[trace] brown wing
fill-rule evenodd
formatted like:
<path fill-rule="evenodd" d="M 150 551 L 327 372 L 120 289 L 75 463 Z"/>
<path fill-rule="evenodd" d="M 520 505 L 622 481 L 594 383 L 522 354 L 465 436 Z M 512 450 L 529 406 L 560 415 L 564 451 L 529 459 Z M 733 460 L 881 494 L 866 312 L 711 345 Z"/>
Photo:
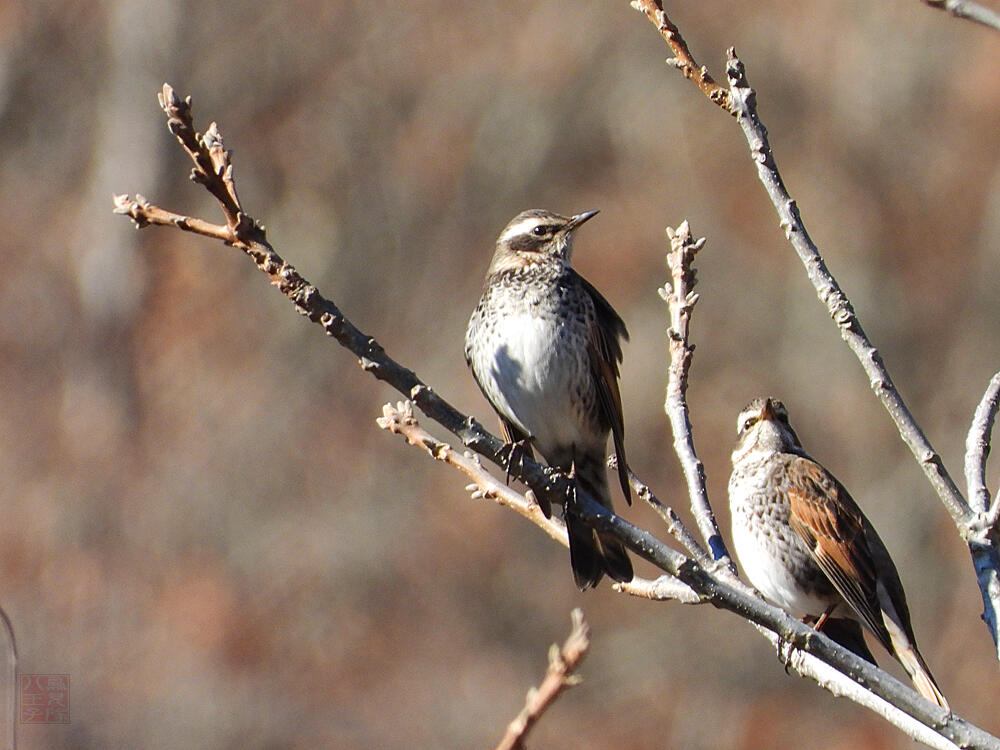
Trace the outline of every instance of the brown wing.
<path fill-rule="evenodd" d="M 891 654 L 894 650 L 883 617 L 877 594 L 877 570 L 868 542 L 865 527 L 870 526 L 857 505 L 843 486 L 818 463 L 803 457 L 796 457 L 788 467 L 788 495 L 790 503 L 790 524 L 807 544 L 814 560 L 840 594 Z"/>
<path fill-rule="evenodd" d="M 598 400 L 603 422 L 611 428 L 617 458 L 619 479 L 626 501 L 631 504 L 627 457 L 625 453 L 623 412 L 618 381 L 619 373 L 618 366 L 622 359 L 621 339 L 628 340 L 628 334 L 624 322 L 605 298 L 588 282 L 577 274 L 579 282 L 592 299 L 596 313 L 595 321 L 590 330 L 588 349 L 591 373 L 597 388 Z"/>

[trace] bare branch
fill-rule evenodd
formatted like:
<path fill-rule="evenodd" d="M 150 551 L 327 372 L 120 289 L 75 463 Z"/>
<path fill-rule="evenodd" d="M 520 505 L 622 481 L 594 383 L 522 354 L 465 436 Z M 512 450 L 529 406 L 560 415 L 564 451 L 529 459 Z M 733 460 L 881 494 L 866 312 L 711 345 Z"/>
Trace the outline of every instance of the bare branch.
<path fill-rule="evenodd" d="M 645 598 L 656 601 L 676 601 L 683 604 L 701 604 L 707 601 L 690 587 L 669 574 L 665 574 L 653 580 L 636 577 L 630 582 L 617 582 L 613 584 L 612 588 L 617 591 L 641 598 Z"/>
<path fill-rule="evenodd" d="M 590 646 L 589 627 L 585 621 L 581 610 L 577 608 L 571 612 L 572 630 L 561 648 L 555 644 L 550 647 L 548 668 L 540 686 L 529 690 L 524 707 L 517 717 L 510 723 L 504 736 L 497 746 L 497 750 L 523 750 L 525 738 L 544 713 L 565 689 L 577 685 L 582 680 L 574 673 Z"/>
<path fill-rule="evenodd" d="M 730 91 L 715 82 L 705 67 L 697 65 L 677 27 L 672 23 L 663 9 L 661 0 L 631 0 L 632 7 L 644 13 L 656 27 L 673 52 L 675 57 L 667 60 L 667 63 L 679 69 L 686 78 L 695 82 L 707 97 L 724 109 L 731 110 Z"/>
<path fill-rule="evenodd" d="M 797 206 L 788 194 L 778 171 L 767 137 L 767 132 L 756 111 L 756 95 L 747 82 L 743 65 L 730 48 L 727 72 L 739 123 L 744 131 L 761 179 L 778 213 L 787 237 L 799 256 L 821 301 L 825 303 L 844 340 L 856 355 L 869 379 L 872 388 L 893 420 L 904 442 L 910 449 L 953 520 L 959 532 L 968 544 L 985 606 L 985 620 L 1000 659 L 1000 640 L 995 613 L 1000 610 L 1000 558 L 995 537 L 991 538 L 976 530 L 977 516 L 962 495 L 943 463 L 909 410 L 895 386 L 878 352 L 866 335 L 852 305 L 829 270 L 801 220 Z"/>
<path fill-rule="evenodd" d="M 203 137 L 198 135 L 193 125 L 190 96 L 182 101 L 165 83 L 163 93 L 158 96 L 168 119 L 168 127 L 194 162 L 193 181 L 204 186 L 217 199 L 227 222 L 225 227 L 167 211 L 151 204 L 139 194 L 133 200 L 125 195 L 114 196 L 114 210 L 133 219 L 139 228 L 151 225 L 173 226 L 221 240 L 245 252 L 278 289 L 294 304 L 298 312 L 323 327 L 324 331 L 357 356 L 362 369 L 387 383 L 412 400 L 423 412 L 460 438 L 465 445 L 502 467 L 504 443 L 437 395 L 410 370 L 392 359 L 374 338 L 363 333 L 290 264 L 285 262 L 269 244 L 262 224 L 244 212 L 236 195 L 230 152 L 223 149 L 221 132 L 214 123 Z M 557 471 L 526 458 L 510 469 L 511 475 L 523 481 L 547 499 L 560 504 L 573 485 Z"/>
<path fill-rule="evenodd" d="M 218 200 L 230 227 L 234 229 L 239 225 L 242 208 L 236 193 L 230 152 L 225 150 L 222 137 L 215 123 L 211 123 L 204 136 L 197 133 L 193 124 L 192 101 L 190 95 L 181 101 L 170 85 L 165 83 L 158 99 L 161 108 L 167 116 L 167 126 L 195 164 L 191 174 L 191 180 L 202 185 Z"/>
<path fill-rule="evenodd" d="M 811 678 L 834 695 L 847 697 L 881 716 L 912 738 L 934 748 L 954 748 L 959 746 L 920 721 L 916 721 L 889 701 L 873 693 L 838 669 L 799 647 L 811 637 L 826 637 L 809 629 L 804 641 L 786 640 L 767 626 L 757 625 L 758 631 L 773 644 L 782 662 L 789 662 L 791 667 L 802 676 Z M 453 458 L 458 455 L 417 426 L 410 410 L 401 405 L 384 407 L 387 418 L 378 420 L 381 427 L 404 435 L 411 444 L 426 449 L 434 458 L 453 464 L 475 480 L 473 497 L 487 498 L 512 507 L 537 525 L 553 529 L 550 535 L 565 546 L 566 542 L 563 525 L 543 516 L 532 502 L 526 500 L 487 473 L 475 459 L 464 456 L 469 465 L 463 467 Z M 707 594 L 702 594 L 672 575 L 665 574 L 654 580 L 636 578 L 627 583 L 615 583 L 612 588 L 621 593 L 657 601 L 675 601 L 685 604 L 702 604 L 712 600 Z M 634 491 L 658 510 L 676 537 L 683 542 L 685 536 L 710 565 L 711 559 L 683 526 L 672 510 L 663 505 L 645 484 L 630 472 L 630 480 Z M 754 596 L 751 589 L 734 578 L 728 582 L 745 595 Z M 730 572 L 715 563 L 715 572 L 725 574 Z M 908 691 L 909 686 L 897 682 L 895 688 Z M 389 424 L 400 420 L 406 424 L 401 428 Z M 762 607 L 770 607 L 761 600 Z M 504 496 L 514 496 L 512 501 Z"/>
<path fill-rule="evenodd" d="M 999 661 L 1000 659 L 1000 565 L 998 515 L 1000 511 L 1000 492 L 990 503 L 990 493 L 986 486 L 986 462 L 990 452 L 990 437 L 1000 401 L 1000 372 L 992 378 L 975 412 L 966 441 L 965 471 L 968 494 L 972 508 L 978 513 L 977 517 L 971 525 L 968 541 L 984 606 L 982 617 L 992 636 Z"/>
<path fill-rule="evenodd" d="M 706 567 L 712 566 L 714 559 L 701 545 L 672 508 L 662 503 L 648 486 L 629 468 L 628 473 L 630 486 L 637 496 L 648 504 L 660 517 L 666 526 L 668 531 L 692 556 L 698 563 Z M 608 467 L 615 472 L 618 467 L 616 455 L 610 455 L 607 460 Z"/>
<path fill-rule="evenodd" d="M 856 355 L 869 378 L 871 386 L 896 424 L 901 436 L 914 455 L 957 525 L 967 524 L 971 520 L 972 512 L 935 451 L 900 396 L 877 350 L 868 339 L 850 302 L 829 270 L 803 224 L 796 203 L 788 193 L 776 165 L 765 128 L 757 113 L 755 91 L 748 85 L 743 64 L 736 55 L 734 48 L 728 51 L 727 73 L 730 87 L 729 111 L 735 114 L 749 144 L 752 158 L 758 169 L 758 175 L 778 213 L 781 226 L 806 269 L 809 278 L 839 329 L 842 337 Z M 659 28 L 665 23 L 675 30 L 657 0 L 636 0 L 634 6 L 644 11 Z M 663 15 L 663 20 L 657 21 L 654 17 Z M 650 13 L 651 2 L 656 12 Z M 708 96 L 713 101 L 718 102 L 716 97 Z"/>
<path fill-rule="evenodd" d="M 970 0 L 922 0 L 925 4 L 945 11 L 958 18 L 966 19 L 993 29 L 1000 32 L 1000 14 L 992 10 Z"/>
<path fill-rule="evenodd" d="M 865 333 L 851 303 L 829 270 L 803 224 L 797 205 L 788 193 L 778 170 L 768 139 L 767 131 L 756 112 L 756 92 L 747 83 L 744 66 L 731 48 L 728 52 L 727 72 L 738 122 L 743 129 L 761 180 L 779 216 L 781 226 L 800 259 L 820 299 L 839 328 L 841 336 L 855 354 L 869 379 L 872 388 L 893 420 L 904 442 L 908 446 L 957 525 L 967 524 L 971 518 L 971 510 L 941 460 L 904 402 L 878 352 Z"/>
<path fill-rule="evenodd" d="M 822 687 L 835 696 L 846 697 L 879 715 L 913 739 L 937 750 L 956 750 L 963 746 L 937 733 L 933 729 L 913 721 L 895 706 L 879 697 L 861 688 L 831 666 L 800 651 L 791 653 L 789 660 L 790 667 L 801 674 L 809 675 Z M 783 660 L 787 645 L 777 641 L 772 633 L 762 630 L 762 634 L 769 638 L 778 650 Z"/>
<path fill-rule="evenodd" d="M 463 472 L 474 483 L 467 487 L 474 499 L 490 499 L 514 510 L 545 531 L 553 539 L 568 548 L 568 540 L 565 526 L 554 518 L 546 518 L 539 505 L 494 478 L 474 456 L 456 451 L 449 445 L 436 439 L 422 427 L 414 416 L 411 402 L 407 401 L 383 406 L 383 416 L 375 420 L 381 428 L 403 436 L 409 444 L 426 450 L 433 458 L 451 465 Z"/>
<path fill-rule="evenodd" d="M 117 195 L 113 197 L 115 213 L 129 216 L 139 229 L 151 225 L 172 226 L 231 244 L 235 243 L 235 237 L 228 227 L 207 222 L 203 220 L 167 211 L 149 203 L 144 196 L 137 194 L 133 200 L 127 195 Z"/>
<path fill-rule="evenodd" d="M 375 420 L 381 428 L 404 437 L 410 445 L 426 450 L 433 458 L 457 468 L 473 482 L 466 487 L 474 499 L 489 499 L 512 509 L 539 527 L 551 538 L 564 546 L 569 546 L 565 525 L 555 518 L 546 518 L 536 501 L 517 492 L 497 479 L 484 468 L 476 456 L 456 451 L 449 445 L 437 439 L 421 426 L 413 413 L 412 404 L 407 401 L 383 406 L 383 416 Z M 688 604 L 702 603 L 702 599 L 688 586 L 667 574 L 653 581 L 636 578 L 631 582 L 614 584 L 615 591 L 638 597 L 657 600 L 674 599 Z M 648 488 L 635 478 L 633 486 L 643 487 L 647 496 L 652 496 Z M 709 565 L 712 561 L 702 549 L 700 553 Z M 652 497 L 654 504 L 660 502 Z"/>
<path fill-rule="evenodd" d="M 664 410 L 670 421 L 674 437 L 673 446 L 681 464 L 688 488 L 692 510 L 702 538 L 716 560 L 729 559 L 729 554 L 718 528 L 707 494 L 704 466 L 696 454 L 686 399 L 688 376 L 695 345 L 689 343 L 689 327 L 691 315 L 699 296 L 693 291 L 696 281 L 695 272 L 692 265 L 695 255 L 705 244 L 705 237 L 695 240 L 691 235 L 688 221 L 683 221 L 676 230 L 667 228 L 671 249 L 667 256 L 667 264 L 671 272 L 672 283 L 659 290 L 661 296 L 668 304 L 671 322 L 668 332 L 670 360 Z"/>
<path fill-rule="evenodd" d="M 1000 401 L 1000 371 L 991 380 L 977 408 L 966 439 L 965 472 L 968 498 L 972 509 L 980 514 L 997 513 L 997 502 L 990 509 L 990 494 L 986 486 L 986 462 L 990 452 L 990 436 Z M 996 525 L 995 517 L 983 523 L 987 527 Z"/>

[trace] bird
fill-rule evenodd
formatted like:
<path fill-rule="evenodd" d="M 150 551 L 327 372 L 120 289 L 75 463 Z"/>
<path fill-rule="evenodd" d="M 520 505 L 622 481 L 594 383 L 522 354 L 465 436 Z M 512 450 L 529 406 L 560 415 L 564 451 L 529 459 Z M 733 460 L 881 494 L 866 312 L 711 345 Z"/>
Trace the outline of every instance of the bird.
<path fill-rule="evenodd" d="M 570 265 L 575 231 L 599 212 L 589 211 L 568 217 L 538 208 L 517 214 L 499 234 L 480 299 L 469 320 L 465 340 L 465 358 L 480 389 L 500 418 L 501 430 L 513 460 L 515 446 L 532 456 L 535 449 L 552 466 L 570 474 L 579 488 L 608 509 L 613 509 L 604 458 L 609 435 L 613 437 L 621 486 L 627 502 L 631 502 L 624 442 L 624 422 L 618 381 L 623 341 L 628 339 L 627 327 L 608 301 Z M 576 585 L 582 590 L 596 586 L 605 573 L 615 581 L 631 581 L 634 571 L 623 544 L 609 534 L 597 532 L 585 524 L 566 502 L 562 513 L 568 530 L 571 565 Z"/>
<path fill-rule="evenodd" d="M 748 580 L 767 598 L 793 614 L 802 615 L 819 630 L 833 613 L 860 623 L 902 664 L 920 695 L 946 709 L 950 707 L 918 649 L 902 584 L 886 547 L 872 525 L 843 485 L 825 468 L 806 453 L 789 421 L 788 413 L 781 401 L 773 398 L 755 398 L 739 413 L 737 446 L 732 454 L 733 469 L 728 486 L 734 548 Z"/>

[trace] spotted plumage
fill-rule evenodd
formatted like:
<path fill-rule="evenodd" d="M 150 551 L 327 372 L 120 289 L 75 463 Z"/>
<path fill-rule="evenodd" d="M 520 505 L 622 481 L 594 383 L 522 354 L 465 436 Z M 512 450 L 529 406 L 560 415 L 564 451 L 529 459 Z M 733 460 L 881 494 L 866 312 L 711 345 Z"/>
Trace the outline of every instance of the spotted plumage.
<path fill-rule="evenodd" d="M 537 209 L 521 213 L 506 226 L 498 239 L 481 298 L 469 322 L 466 334 L 465 357 L 479 386 L 500 417 L 505 440 L 512 443 L 522 441 L 537 450 L 550 465 L 575 473 L 578 483 L 607 508 L 612 507 L 604 460 L 608 436 L 612 435 L 619 460 L 621 485 L 628 499 L 628 487 L 621 402 L 618 384 L 618 367 L 622 357 L 621 340 L 628 338 L 624 323 L 604 297 L 570 266 L 573 231 L 597 212 L 567 217 Z M 595 533 L 569 511 L 565 515 L 570 541 L 571 565 L 579 588 L 595 586 L 605 572 L 616 580 L 631 580 L 632 568 L 624 548 L 615 539 Z"/>
<path fill-rule="evenodd" d="M 922 695 L 943 707 L 949 707 L 917 647 L 901 581 L 883 541 L 843 485 L 821 465 L 809 457 L 789 423 L 787 411 L 779 400 L 758 398 L 743 408 L 738 420 L 738 444 L 732 455 L 733 469 L 729 484 L 733 544 L 746 576 L 767 598 L 794 614 L 819 618 L 818 628 L 833 613 L 858 621 L 901 663 Z"/>

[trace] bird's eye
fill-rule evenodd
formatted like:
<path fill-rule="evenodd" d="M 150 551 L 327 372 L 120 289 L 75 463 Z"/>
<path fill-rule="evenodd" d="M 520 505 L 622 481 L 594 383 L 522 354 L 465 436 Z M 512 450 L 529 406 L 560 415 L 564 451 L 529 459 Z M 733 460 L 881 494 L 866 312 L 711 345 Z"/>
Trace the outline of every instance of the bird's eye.
<path fill-rule="evenodd" d="M 747 417 L 742 423 L 740 427 L 740 432 L 743 432 L 747 430 L 757 421 L 758 421 L 756 417 Z"/>
<path fill-rule="evenodd" d="M 534 226 L 531 231 L 534 236 L 538 237 L 542 237 L 548 234 L 550 230 L 548 226 L 542 225 Z"/>

